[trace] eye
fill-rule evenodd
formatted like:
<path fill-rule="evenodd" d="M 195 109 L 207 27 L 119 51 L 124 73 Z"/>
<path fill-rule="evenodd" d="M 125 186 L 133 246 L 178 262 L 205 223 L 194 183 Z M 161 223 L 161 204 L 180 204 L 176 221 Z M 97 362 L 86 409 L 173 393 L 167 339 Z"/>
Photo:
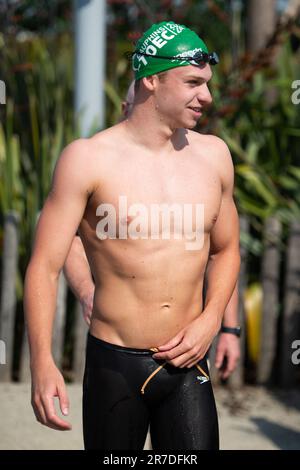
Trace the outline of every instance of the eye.
<path fill-rule="evenodd" d="M 198 81 L 194 80 L 190 80 L 186 83 L 194 85 L 198 86 L 196 85 L 198 85 Z"/>

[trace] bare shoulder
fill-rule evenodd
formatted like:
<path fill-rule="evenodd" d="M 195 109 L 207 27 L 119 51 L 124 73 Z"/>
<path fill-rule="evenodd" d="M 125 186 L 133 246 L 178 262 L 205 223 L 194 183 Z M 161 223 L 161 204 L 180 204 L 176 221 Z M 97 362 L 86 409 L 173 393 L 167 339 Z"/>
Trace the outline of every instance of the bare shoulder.
<path fill-rule="evenodd" d="M 92 138 L 79 138 L 68 144 L 62 151 L 56 163 L 53 176 L 52 186 L 52 190 L 57 189 L 62 185 L 66 187 L 71 186 L 76 186 L 79 190 L 80 188 L 85 192 L 90 193 L 93 191 L 95 183 L 95 144 Z"/>
<path fill-rule="evenodd" d="M 94 147 L 96 149 L 102 148 L 104 150 L 114 146 L 114 145 L 119 142 L 117 141 L 122 138 L 123 132 L 122 133 L 123 123 L 118 123 L 105 129 L 97 133 L 89 139 L 91 143 Z"/>
<path fill-rule="evenodd" d="M 91 150 L 93 145 L 91 139 L 80 138 L 73 141 L 66 146 L 62 151 L 59 157 L 58 161 L 61 165 L 80 167 L 85 164 L 86 164 L 89 157 L 89 155 L 91 159 Z"/>
<path fill-rule="evenodd" d="M 82 191 L 91 195 L 101 184 L 107 173 L 108 167 L 112 165 L 113 155 L 117 154 L 119 140 L 118 137 L 119 132 L 118 125 L 116 125 L 99 132 L 88 138 L 80 138 L 73 141 L 64 148 L 57 161 L 53 177 L 53 187 L 57 187 L 56 182 L 63 181 L 65 185 L 72 185 L 76 184 L 78 189 L 81 188 Z"/>
<path fill-rule="evenodd" d="M 234 168 L 231 154 L 227 144 L 224 140 L 217 136 L 210 134 L 201 134 L 197 132 L 189 130 L 188 134 L 190 143 L 195 151 L 200 148 L 203 152 L 210 163 L 213 165 L 220 176 L 222 183 L 226 186 L 232 184 L 234 175 Z"/>
<path fill-rule="evenodd" d="M 112 127 L 102 130 L 88 138 L 79 138 L 73 141 L 64 148 L 58 160 L 64 161 L 66 166 L 71 165 L 76 169 L 83 170 L 85 175 L 91 175 L 95 174 L 95 170 L 99 168 L 99 163 L 101 166 L 101 161 L 104 161 L 111 146 L 116 144 L 118 131 L 117 130 L 117 125 L 112 126 Z"/>
<path fill-rule="evenodd" d="M 199 146 L 204 147 L 213 154 L 211 155 L 217 155 L 221 159 L 228 160 L 232 160 L 229 149 L 225 141 L 219 137 L 211 134 L 203 134 L 190 130 L 188 132 L 188 136 L 190 143 L 194 146 Z"/>
<path fill-rule="evenodd" d="M 100 162 L 95 160 L 101 159 L 101 157 L 105 152 L 106 148 L 109 144 L 112 139 L 116 134 L 116 130 L 114 128 L 118 126 L 113 126 L 99 132 L 88 138 L 79 138 L 73 141 L 64 148 L 61 154 L 60 158 L 68 162 L 69 160 L 74 164 L 80 166 L 89 164 L 89 167 L 92 167 Z"/>

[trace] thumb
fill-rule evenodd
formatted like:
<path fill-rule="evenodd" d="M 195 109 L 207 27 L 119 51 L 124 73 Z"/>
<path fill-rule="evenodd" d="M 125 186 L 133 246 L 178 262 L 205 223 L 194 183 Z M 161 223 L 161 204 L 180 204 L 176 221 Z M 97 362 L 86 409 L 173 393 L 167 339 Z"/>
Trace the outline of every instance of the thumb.
<path fill-rule="evenodd" d="M 69 401 L 68 396 L 66 390 L 65 384 L 64 384 L 59 387 L 58 388 L 58 392 L 60 407 L 61 411 L 64 415 L 68 415 L 69 409 Z"/>
<path fill-rule="evenodd" d="M 171 349 L 178 345 L 182 340 L 184 335 L 184 332 L 180 332 L 174 337 L 166 343 L 161 346 L 158 347 L 159 351 L 163 351 Z"/>

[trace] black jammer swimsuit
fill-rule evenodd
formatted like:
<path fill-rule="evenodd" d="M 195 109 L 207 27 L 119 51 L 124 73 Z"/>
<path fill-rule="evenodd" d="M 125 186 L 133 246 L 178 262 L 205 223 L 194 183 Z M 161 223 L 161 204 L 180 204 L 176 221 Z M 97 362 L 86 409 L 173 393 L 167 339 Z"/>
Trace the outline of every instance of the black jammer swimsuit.
<path fill-rule="evenodd" d="M 132 348 L 109 343 L 93 336 L 87 332 L 86 359 L 83 383 L 83 432 L 85 449 L 108 450 L 143 450 L 149 425 L 153 450 L 206 450 L 219 448 L 218 420 L 213 392 L 210 380 L 206 357 L 190 368 L 175 367 L 163 360 L 151 358 L 155 348 L 147 349 Z"/>

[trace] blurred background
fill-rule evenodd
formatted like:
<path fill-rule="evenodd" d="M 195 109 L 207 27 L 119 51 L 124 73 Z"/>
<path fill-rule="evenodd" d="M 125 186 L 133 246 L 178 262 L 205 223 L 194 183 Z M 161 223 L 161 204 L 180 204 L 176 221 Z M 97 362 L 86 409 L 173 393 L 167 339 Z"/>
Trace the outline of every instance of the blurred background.
<path fill-rule="evenodd" d="M 0 0 L 0 265 L 0 403 L 1 415 L 6 417 L 0 427 L 0 448 L 48 448 L 46 441 L 55 448 L 81 448 L 80 423 L 72 444 L 62 433 L 40 428 L 30 408 L 29 354 L 25 331 L 22 301 L 24 273 L 29 260 L 35 224 L 48 192 L 54 165 L 63 148 L 81 135 L 90 135 L 117 122 L 121 113 L 121 105 L 133 76 L 126 52 L 133 51 L 136 41 L 152 23 L 169 20 L 184 24 L 197 32 L 220 57 L 220 64 L 214 68 L 210 89 L 215 101 L 196 127 L 200 133 L 212 133 L 224 139 L 230 148 L 235 167 L 235 200 L 240 214 L 242 263 L 239 281 L 239 315 L 242 328 L 240 365 L 228 380 L 221 381 L 212 364 L 211 374 L 215 387 L 223 429 L 223 448 L 300 448 L 300 103 L 300 0 L 154 0 L 87 0 L 83 1 L 57 0 Z M 80 385 L 83 373 L 86 327 L 80 308 L 61 273 L 53 340 L 53 353 L 57 364 L 61 369 L 79 408 L 74 418 L 80 422 Z M 24 441 L 22 423 L 39 431 L 36 441 Z M 212 360 L 215 352 L 214 345 L 211 351 Z"/>

